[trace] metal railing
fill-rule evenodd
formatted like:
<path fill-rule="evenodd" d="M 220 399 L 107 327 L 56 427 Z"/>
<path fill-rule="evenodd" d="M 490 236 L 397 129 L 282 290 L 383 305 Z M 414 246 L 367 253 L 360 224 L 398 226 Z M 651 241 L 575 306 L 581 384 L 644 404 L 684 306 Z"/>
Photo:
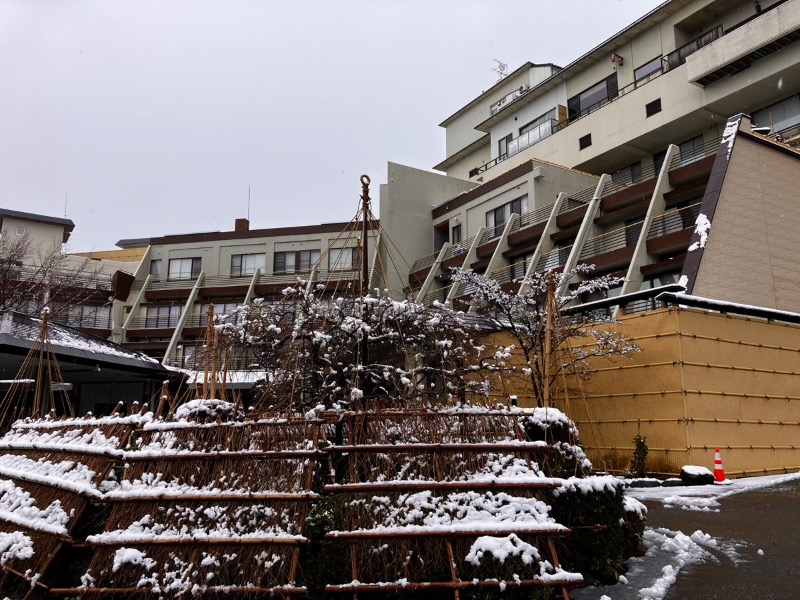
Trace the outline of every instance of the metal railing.
<path fill-rule="evenodd" d="M 501 236 L 506 226 L 505 222 L 492 227 L 486 229 L 482 235 L 480 240 L 479 245 L 485 244 Z"/>
<path fill-rule="evenodd" d="M 680 66 L 685 64 L 687 57 L 696 52 L 703 47 L 711 43 L 724 36 L 724 30 L 722 25 L 719 25 L 670 53 L 664 57 L 664 70 L 667 72 Z"/>
<path fill-rule="evenodd" d="M 499 100 L 490 105 L 490 117 L 496 114 L 506 106 L 512 103 L 529 92 L 532 88 L 527 85 L 529 84 L 525 84 L 507 94 Z"/>
<path fill-rule="evenodd" d="M 678 210 L 674 209 L 667 210 L 665 213 L 654 218 L 647 236 L 648 240 L 687 229 L 695 226 L 695 222 L 700 212 L 700 202 Z"/>
<path fill-rule="evenodd" d="M 443 260 L 447 260 L 455 256 L 464 255 L 468 252 L 476 236 L 471 237 L 456 243 L 454 243 L 448 247 L 443 256 Z"/>
<path fill-rule="evenodd" d="M 542 272 L 548 270 L 564 267 L 568 259 L 573 246 L 571 245 L 560 248 L 556 248 L 540 257 L 535 268 L 536 272 Z"/>
<path fill-rule="evenodd" d="M 512 227 L 512 232 L 529 226 L 531 226 L 547 221 L 553 209 L 554 203 L 548 205 L 523 214 L 514 224 Z"/>
<path fill-rule="evenodd" d="M 260 370 L 261 366 L 255 357 L 228 357 L 224 359 L 218 358 L 216 362 L 216 369 L 225 369 L 229 371 L 247 371 Z M 201 351 L 201 355 L 193 354 L 168 361 L 168 366 L 177 367 L 193 371 L 204 371 L 206 367 L 206 357 Z"/>
<path fill-rule="evenodd" d="M 163 316 L 146 316 L 134 317 L 131 321 L 129 328 L 134 330 L 149 329 L 168 329 L 176 327 L 180 319 L 180 315 L 165 315 Z"/>
<path fill-rule="evenodd" d="M 446 300 L 452 285 L 449 285 L 444 287 L 430 290 L 426 293 L 422 300 L 422 304 L 427 306 L 432 305 L 434 301 L 438 301 L 440 303 L 444 303 Z"/>
<path fill-rule="evenodd" d="M 589 201 L 592 197 L 590 194 L 588 200 L 578 199 L 574 197 L 567 198 L 563 201 L 558 213 L 558 215 L 561 215 L 576 209 L 587 206 Z M 595 188 L 591 188 L 592 194 Z"/>
<path fill-rule="evenodd" d="M 415 260 L 411 268 L 411 272 L 421 270 L 430 266 L 434 264 L 438 256 L 439 252 L 435 252 Z"/>
<path fill-rule="evenodd" d="M 701 147 L 689 149 L 677 152 L 673 158 L 669 168 L 670 171 L 700 160 L 717 153 L 719 146 L 721 142 L 721 138 L 716 138 L 704 143 Z"/>
<path fill-rule="evenodd" d="M 19 266 L 8 269 L 7 274 L 7 279 L 23 282 L 31 281 L 46 282 L 51 288 L 64 287 L 103 290 L 112 290 L 112 276 L 104 273 L 95 273 L 90 271 L 78 270 L 59 269 L 48 272 L 34 266 Z"/>
<path fill-rule="evenodd" d="M 513 139 L 508 142 L 506 153 L 501 155 L 482 165 L 473 169 L 468 173 L 470 178 L 478 175 L 482 173 L 513 156 L 549 137 L 558 131 L 560 127 L 558 119 L 549 119 L 537 126 Z"/>
<path fill-rule="evenodd" d="M 501 284 L 517 281 L 523 279 L 530 265 L 530 258 L 526 258 L 496 270 L 491 274 L 492 278 Z"/>
<path fill-rule="evenodd" d="M 589 239 L 585 243 L 580 253 L 579 260 L 583 260 L 592 257 L 629 246 L 637 243 L 643 224 L 641 221 L 630 225 L 607 232 Z"/>
<path fill-rule="evenodd" d="M 84 328 L 110 330 L 112 327 L 112 321 L 110 313 L 106 314 L 86 314 L 79 316 L 64 315 L 60 316 L 56 315 L 52 319 L 54 322 L 76 328 Z"/>

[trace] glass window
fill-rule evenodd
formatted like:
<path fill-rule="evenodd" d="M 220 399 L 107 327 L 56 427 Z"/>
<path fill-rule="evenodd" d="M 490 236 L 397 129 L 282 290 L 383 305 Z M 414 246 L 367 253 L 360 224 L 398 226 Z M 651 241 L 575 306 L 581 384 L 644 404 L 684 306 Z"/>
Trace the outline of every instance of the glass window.
<path fill-rule="evenodd" d="M 507 136 L 498 140 L 498 157 L 502 159 L 508 156 L 508 146 L 511 141 L 513 137 L 512 134 L 508 134 Z"/>
<path fill-rule="evenodd" d="M 201 269 L 201 258 L 182 258 L 180 259 L 170 259 L 169 264 L 169 273 L 168 277 L 170 280 L 191 279 L 196 278 L 200 275 Z"/>
<path fill-rule="evenodd" d="M 334 248 L 329 251 L 329 270 L 352 270 L 356 259 L 357 248 Z"/>
<path fill-rule="evenodd" d="M 231 260 L 231 275 L 235 276 L 252 275 L 258 270 L 264 271 L 266 258 L 264 253 L 255 253 L 253 254 L 246 254 L 232 255 Z"/>
<path fill-rule="evenodd" d="M 619 170 L 612 174 L 612 181 L 626 185 L 633 185 L 642 181 L 642 172 L 641 161 L 638 161 Z"/>
<path fill-rule="evenodd" d="M 587 89 L 581 93 L 568 99 L 568 117 L 570 121 L 577 119 L 617 97 L 618 93 L 618 83 L 616 71 L 610 76 Z"/>
<path fill-rule="evenodd" d="M 521 215 L 528 211 L 528 196 L 526 194 L 487 212 L 486 215 L 486 228 L 498 227 L 506 223 L 512 214 L 516 214 Z M 502 232 L 495 232 L 496 236 Z"/>
<path fill-rule="evenodd" d="M 162 259 L 150 260 L 150 269 L 149 273 L 153 278 L 160 279 L 161 275 Z"/>
<path fill-rule="evenodd" d="M 452 227 L 452 231 L 451 240 L 453 244 L 458 243 L 462 241 L 462 233 L 461 224 Z"/>
<path fill-rule="evenodd" d="M 21 237 L 25 235 L 27 230 L 26 229 L 25 227 L 16 227 L 16 232 L 15 230 L 16 235 Z"/>
<path fill-rule="evenodd" d="M 274 256 L 274 273 L 290 273 L 299 272 L 303 273 L 308 272 L 320 261 L 320 250 L 302 250 L 304 251 L 276 252 Z"/>
<path fill-rule="evenodd" d="M 167 328 L 176 326 L 180 317 L 183 307 L 179 305 L 167 306 L 151 306 L 147 307 L 146 328 Z"/>
<path fill-rule="evenodd" d="M 221 302 L 217 303 L 208 303 L 201 305 L 200 325 L 205 327 L 208 323 L 208 307 L 213 304 L 213 313 L 215 317 L 219 317 L 230 314 L 240 306 L 240 304 L 236 302 Z"/>
<path fill-rule="evenodd" d="M 680 155 L 680 161 L 682 165 L 685 165 L 702 159 L 703 157 L 704 142 L 702 134 L 684 142 L 679 145 Z"/>
<path fill-rule="evenodd" d="M 757 127 L 770 127 L 773 134 L 795 126 L 800 124 L 800 95 L 793 95 L 788 98 L 757 111 L 753 112 L 752 124 Z"/>
<path fill-rule="evenodd" d="M 650 61 L 634 70 L 634 80 L 637 82 L 648 78 L 655 73 L 661 73 L 663 69 L 663 64 L 662 57 L 658 56 Z"/>
<path fill-rule="evenodd" d="M 663 164 L 666 156 L 666 149 L 661 151 L 653 155 L 654 169 L 657 174 L 660 173 Z"/>

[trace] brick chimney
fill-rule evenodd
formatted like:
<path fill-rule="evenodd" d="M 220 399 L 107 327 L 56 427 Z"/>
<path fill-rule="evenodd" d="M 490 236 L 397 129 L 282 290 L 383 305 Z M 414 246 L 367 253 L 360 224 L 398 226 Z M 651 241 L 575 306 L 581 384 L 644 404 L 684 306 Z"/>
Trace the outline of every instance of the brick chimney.
<path fill-rule="evenodd" d="M 237 218 L 235 221 L 235 232 L 240 232 L 249 231 L 249 220 L 245 218 Z"/>

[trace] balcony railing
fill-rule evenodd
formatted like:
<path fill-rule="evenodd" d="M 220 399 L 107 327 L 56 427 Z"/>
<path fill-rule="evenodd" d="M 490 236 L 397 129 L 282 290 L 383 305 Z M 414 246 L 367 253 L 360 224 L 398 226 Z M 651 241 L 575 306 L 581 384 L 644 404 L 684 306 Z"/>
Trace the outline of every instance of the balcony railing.
<path fill-rule="evenodd" d="M 722 138 L 716 138 L 704 143 L 703 146 L 690 149 L 684 149 L 676 153 L 671 162 L 669 169 L 670 171 L 675 169 L 695 162 L 712 155 L 716 155 Z"/>
<path fill-rule="evenodd" d="M 435 252 L 415 260 L 411 268 L 411 272 L 419 271 L 425 268 L 429 267 L 435 263 L 439 253 Z"/>
<path fill-rule="evenodd" d="M 509 283 L 523 279 L 527 271 L 530 264 L 530 259 L 523 259 L 512 264 L 501 268 L 492 273 L 492 278 L 501 284 Z"/>
<path fill-rule="evenodd" d="M 480 240 L 479 245 L 485 244 L 495 239 L 501 235 L 506 227 L 506 223 L 504 222 L 492 227 L 485 230 Z"/>
<path fill-rule="evenodd" d="M 701 203 L 697 203 L 678 210 L 674 209 L 668 210 L 664 214 L 654 217 L 647 237 L 648 241 L 668 234 L 677 232 L 695 226 L 696 219 L 700 212 Z"/>
<path fill-rule="evenodd" d="M 176 327 L 180 319 L 180 315 L 165 315 L 163 316 L 146 316 L 134 317 L 131 321 L 129 328 L 134 330 L 149 329 L 168 329 Z"/>
<path fill-rule="evenodd" d="M 422 304 L 427 306 L 432 305 L 435 301 L 440 303 L 444 303 L 448 295 L 452 285 L 449 285 L 444 287 L 430 290 L 426 293 L 422 300 Z"/>
<path fill-rule="evenodd" d="M 520 216 L 520 218 L 516 221 L 512 227 L 512 231 L 514 231 L 541 223 L 547 221 L 553 209 L 554 203 L 528 212 Z"/>
<path fill-rule="evenodd" d="M 539 259 L 536 266 L 536 272 L 541 272 L 564 267 L 568 259 L 572 249 L 572 245 L 561 248 L 555 248 L 550 252 L 542 255 Z"/>
<path fill-rule="evenodd" d="M 618 229 L 613 230 L 592 238 L 586 241 L 580 253 L 579 260 L 583 260 L 632 245 L 637 243 L 643 224 L 641 221 Z"/>
<path fill-rule="evenodd" d="M 20 266 L 9 269 L 7 273 L 8 279 L 23 282 L 33 281 L 47 283 L 51 288 L 64 287 L 103 290 L 112 290 L 112 276 L 104 273 L 94 273 L 90 271 L 61 269 L 47 273 L 34 266 Z"/>
<path fill-rule="evenodd" d="M 531 146 L 548 137 L 559 130 L 559 122 L 555 119 L 549 119 L 532 129 L 508 142 L 507 152 L 488 162 L 470 171 L 469 177 L 473 177 L 480 174 Z"/>
<path fill-rule="evenodd" d="M 64 316 L 54 316 L 52 319 L 54 322 L 76 328 L 97 329 L 110 330 L 112 326 L 111 314 L 85 314 L 81 316 L 62 315 Z"/>
<path fill-rule="evenodd" d="M 490 115 L 494 115 L 507 106 L 526 94 L 532 89 L 526 83 L 518 88 L 507 94 L 502 98 L 494 103 L 490 107 Z"/>
<path fill-rule="evenodd" d="M 687 57 L 720 38 L 724 35 L 723 25 L 719 25 L 677 49 L 669 54 L 664 59 L 666 72 L 685 64 Z"/>
<path fill-rule="evenodd" d="M 471 246 L 476 236 L 471 237 L 466 239 L 459 242 L 455 243 L 448 247 L 444 254 L 443 260 L 447 260 L 455 256 L 462 255 L 466 254 Z"/>

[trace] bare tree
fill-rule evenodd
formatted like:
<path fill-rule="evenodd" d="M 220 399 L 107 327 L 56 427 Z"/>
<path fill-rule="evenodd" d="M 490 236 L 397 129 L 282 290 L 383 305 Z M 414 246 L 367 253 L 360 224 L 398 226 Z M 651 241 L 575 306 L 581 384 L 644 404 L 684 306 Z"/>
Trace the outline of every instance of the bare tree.
<path fill-rule="evenodd" d="M 592 267 L 581 265 L 568 273 L 541 272 L 518 281 L 522 293 L 504 291 L 500 283 L 484 275 L 467 270 L 456 269 L 453 276 L 454 282 L 472 289 L 472 301 L 478 313 L 497 320 L 513 339 L 526 362 L 521 371 L 529 381 L 538 406 L 542 407 L 551 404 L 550 391 L 559 377 L 566 373 L 585 378 L 591 373 L 588 362 L 591 357 L 621 355 L 640 350 L 637 346 L 628 342 L 622 334 L 608 327 L 614 321 L 596 313 L 576 318 L 563 318 L 562 310 L 585 294 L 609 289 L 620 282 L 619 277 L 603 276 L 585 281 L 569 282 L 591 271 Z M 516 370 L 513 364 L 514 346 L 498 350 L 498 357 L 507 361 L 506 376 Z M 554 292 L 559 289 L 568 290 L 557 297 Z"/>
<path fill-rule="evenodd" d="M 37 317 L 45 307 L 49 307 L 52 317 L 57 320 L 66 320 L 74 309 L 87 304 L 96 307 L 107 305 L 111 287 L 109 277 L 101 273 L 99 268 L 90 259 L 68 255 L 59 247 L 49 250 L 40 249 L 26 236 L 1 236 L 0 241 L 0 310 L 14 310 Z"/>
<path fill-rule="evenodd" d="M 362 397 L 402 403 L 414 401 L 431 404 L 464 400 L 471 394 L 487 394 L 487 384 L 480 373 L 492 368 L 479 366 L 481 329 L 463 315 L 441 306 L 428 307 L 409 301 L 396 301 L 383 294 L 369 297 L 324 297 L 322 288 L 308 292 L 303 285 L 287 289 L 285 301 L 275 304 L 255 303 L 254 307 L 242 307 L 218 327 L 229 348 L 242 349 L 255 356 L 266 377 L 263 393 L 265 406 L 298 411 L 321 405 L 358 406 Z M 369 358 L 364 359 L 365 340 Z"/>

